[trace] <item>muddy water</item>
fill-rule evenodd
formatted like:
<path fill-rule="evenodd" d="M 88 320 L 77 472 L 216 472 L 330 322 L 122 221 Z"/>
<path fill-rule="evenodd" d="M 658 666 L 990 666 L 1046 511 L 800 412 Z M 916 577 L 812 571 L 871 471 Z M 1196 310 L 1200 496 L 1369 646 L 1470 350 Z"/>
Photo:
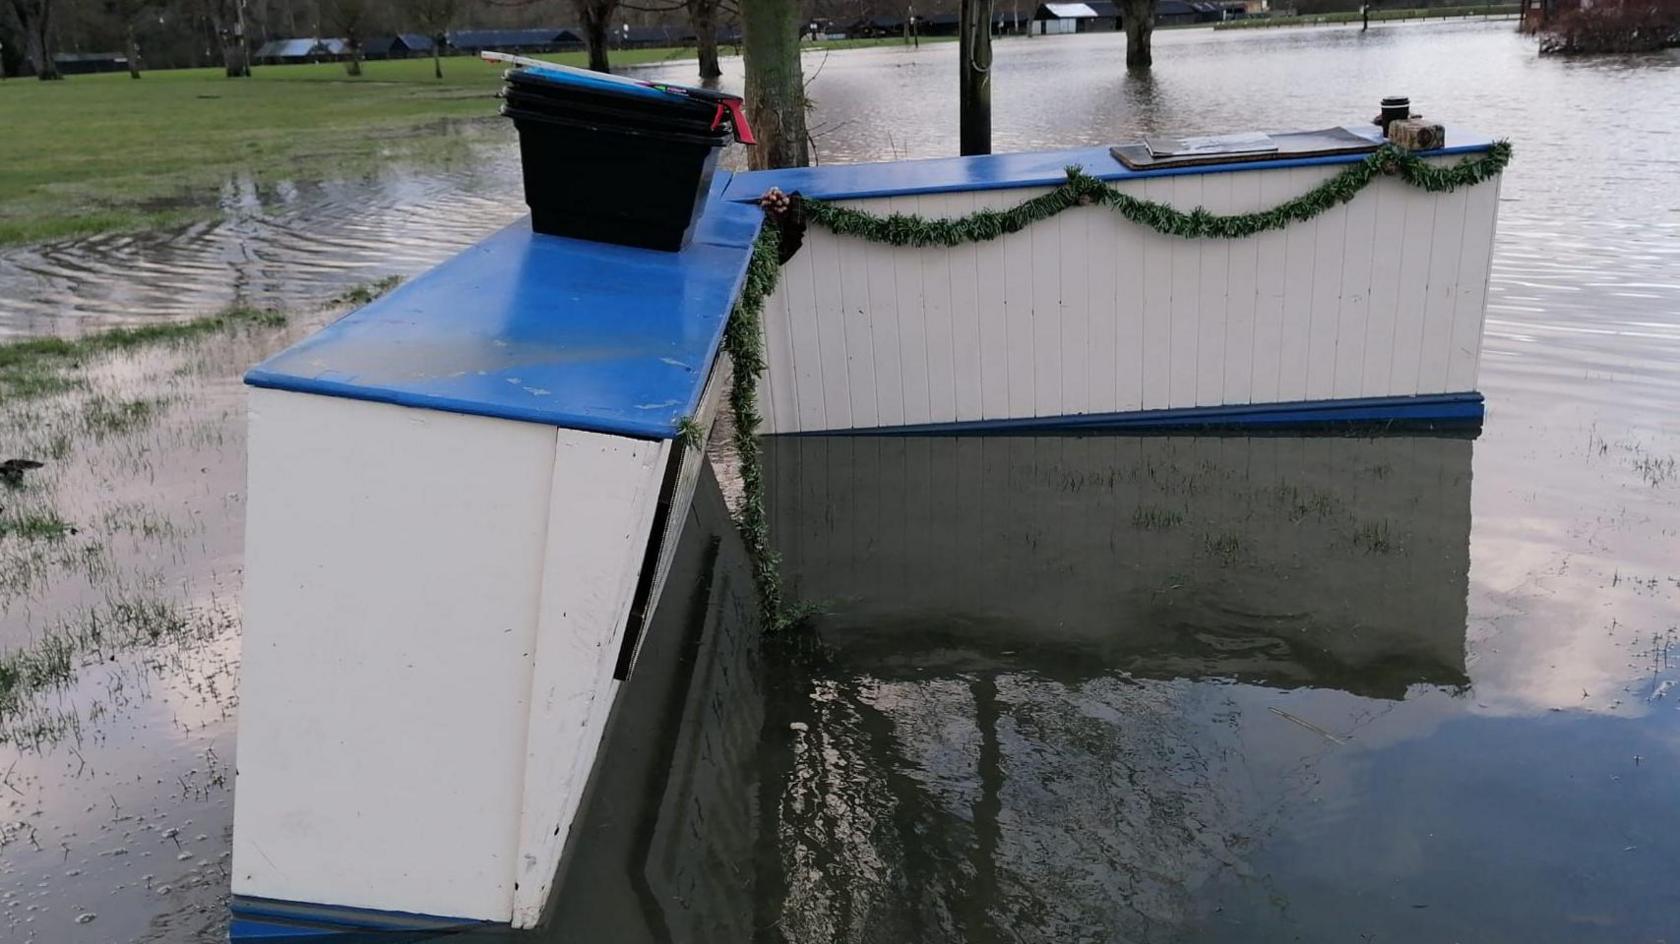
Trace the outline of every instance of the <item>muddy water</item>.
<path fill-rule="evenodd" d="M 0 650 L 62 653 L 67 671 L 26 673 L 10 703 L 0 694 L 0 940 L 25 942 L 217 940 L 224 934 L 237 694 L 244 476 L 244 390 L 229 366 L 248 363 L 327 316 L 297 316 L 290 327 L 238 329 L 186 346 L 163 346 L 92 359 L 71 369 L 83 386 L 60 395 L 0 402 L 0 454 L 36 457 L 46 465 L 0 488 L 0 515 L 51 513 L 68 529 L 57 537 L 13 533 L 0 536 Z"/>
<path fill-rule="evenodd" d="M 353 286 L 388 276 L 416 274 L 474 242 L 523 213 L 512 132 L 499 117 L 440 124 L 435 133 L 447 138 L 440 160 L 423 165 L 399 164 L 369 176 L 347 180 L 258 183 L 248 177 L 233 178 L 204 200 L 214 218 L 160 230 L 94 235 L 35 246 L 0 247 L 0 335 L 72 334 L 102 326 L 191 317 L 238 302 L 265 307 L 313 306 Z"/>
<path fill-rule="evenodd" d="M 1142 131 L 1312 125 L 1366 114 L 1380 95 L 1407 91 L 1424 113 L 1515 138 L 1519 153 L 1504 185 L 1481 387 L 1490 407 L 1480 438 L 1187 437 L 798 441 L 770 445 L 774 533 L 795 592 L 826 607 L 807 635 L 762 646 L 750 636 L 738 549 L 705 492 L 655 634 L 598 777 L 584 844 L 547 940 L 1656 941 L 1680 928 L 1673 804 L 1680 697 L 1673 647 L 1680 629 L 1680 277 L 1680 55 L 1542 62 L 1501 24 L 1161 35 L 1153 79 L 1126 78 L 1116 37 L 1078 36 L 1000 43 L 995 88 L 999 149 L 1100 142 Z M 242 434 L 235 370 L 289 335 L 259 331 L 173 355 L 103 365 L 96 388 L 115 400 L 171 391 L 151 422 L 78 444 L 25 493 L 82 527 L 62 546 L 4 544 L 9 589 L 0 640 L 15 647 L 71 614 L 160 599 L 177 609 L 158 643 L 85 651 L 71 682 L 39 692 L 0 751 L 0 901 L 7 941 L 212 940 L 221 932 L 233 730 Z M 348 281 L 421 267 L 470 234 L 407 226 L 330 206 L 462 207 L 488 231 L 518 194 L 506 157 L 461 170 L 298 189 L 294 211 L 253 192 L 243 237 L 141 239 L 105 257 L 94 240 L 0 254 L 1 322 L 18 331 L 177 315 L 181 296 L 219 303 L 242 272 L 271 299 L 315 299 Z M 821 155 L 832 161 L 943 154 L 954 149 L 953 47 L 811 56 Z M 49 448 L 38 417 L 14 410 L 0 452 Z"/>

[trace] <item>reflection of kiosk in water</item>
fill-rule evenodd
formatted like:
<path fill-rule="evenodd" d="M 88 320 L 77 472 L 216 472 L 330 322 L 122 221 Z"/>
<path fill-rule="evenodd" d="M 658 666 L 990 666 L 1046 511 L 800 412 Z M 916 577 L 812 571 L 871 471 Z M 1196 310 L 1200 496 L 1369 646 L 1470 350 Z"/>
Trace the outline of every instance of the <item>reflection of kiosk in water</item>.
<path fill-rule="evenodd" d="M 1411 684 L 1463 685 L 1470 501 L 1470 441 L 1446 437 L 1175 437 L 800 437 L 772 439 L 767 446 L 773 535 L 788 584 L 799 599 L 826 606 L 826 637 L 844 649 L 892 651 L 908 646 L 1001 652 L 1030 647 L 1063 652 L 1068 660 L 1153 677 L 1226 677 L 1285 687 L 1314 686 L 1396 698 Z"/>
<path fill-rule="evenodd" d="M 749 939 L 753 927 L 780 926 L 791 940 L 1006 941 L 1008 933 L 1193 926 L 1207 885 L 1237 875 L 1315 773 L 1318 753 L 1345 749 L 1258 709 L 1276 702 L 1323 720 L 1279 691 L 1309 686 L 1387 700 L 1418 684 L 1462 685 L 1471 444 L 1466 438 L 1188 437 L 790 438 L 770 442 L 772 521 L 788 580 L 803 601 L 828 604 L 808 635 L 760 649 L 747 564 L 708 475 L 703 477 L 638 669 L 615 713 L 562 879 L 548 939 Z M 1253 685 L 1187 684 L 1192 679 L 1233 679 Z"/>
<path fill-rule="evenodd" d="M 1320 756 L 1355 747 L 1311 721 L 1340 709 L 1372 716 L 1393 700 L 1415 685 L 1463 686 L 1472 443 L 1465 438 L 1183 437 L 995 438 L 797 437 L 768 444 L 772 531 L 792 593 L 827 610 L 814 621 L 826 657 L 783 708 L 802 723 L 776 790 L 776 846 L 783 886 L 758 892 L 780 903 L 774 918 L 792 939 L 962 941 L 1077 939 L 1097 928 L 1113 940 L 1195 939 L 1198 926 L 1240 933 L 1244 915 L 1217 913 L 1221 882 L 1270 882 L 1249 864 L 1320 782 Z"/>

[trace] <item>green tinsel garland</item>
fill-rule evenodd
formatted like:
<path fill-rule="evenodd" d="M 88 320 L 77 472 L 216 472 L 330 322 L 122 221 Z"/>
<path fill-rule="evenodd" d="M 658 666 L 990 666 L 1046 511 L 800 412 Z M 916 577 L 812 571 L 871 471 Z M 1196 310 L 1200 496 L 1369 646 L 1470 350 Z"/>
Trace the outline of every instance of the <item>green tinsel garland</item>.
<path fill-rule="evenodd" d="M 1508 141 L 1498 141 L 1480 158 L 1467 158 L 1452 166 L 1437 167 L 1404 150 L 1386 145 L 1304 194 L 1265 212 L 1218 216 L 1199 206 L 1188 212 L 1121 193 L 1074 166 L 1067 167 L 1067 182 L 1049 193 L 1025 201 L 1009 210 L 982 210 L 963 218 L 930 220 L 898 213 L 884 217 L 814 199 L 802 200 L 803 217 L 837 233 L 900 246 L 952 246 L 993 239 L 1016 232 L 1077 205 L 1100 204 L 1161 233 L 1186 238 L 1242 238 L 1308 220 L 1350 200 L 1379 176 L 1395 176 L 1408 184 L 1433 193 L 1476 185 L 1502 172 L 1513 152 Z M 762 452 L 758 438 L 757 384 L 765 369 L 761 315 L 763 301 L 772 293 L 779 278 L 780 229 L 766 224 L 756 240 L 743 287 L 725 331 L 724 348 L 732 359 L 734 374 L 729 398 L 744 496 L 736 524 L 750 556 L 765 628 L 779 631 L 797 620 L 797 613 L 786 606 L 779 578 L 779 558 L 770 544 L 765 506 Z"/>
<path fill-rule="evenodd" d="M 780 630 L 792 621 L 785 611 L 779 576 L 779 558 L 770 545 L 764 495 L 762 452 L 757 434 L 760 418 L 757 407 L 757 384 L 766 367 L 760 317 L 763 303 L 778 282 L 780 230 L 774 225 L 765 225 L 757 238 L 742 288 L 725 330 L 723 345 L 733 364 L 733 378 L 729 398 L 734 427 L 733 442 L 739 460 L 743 497 L 736 524 L 749 556 L 760 599 L 761 614 L 766 630 Z"/>
<path fill-rule="evenodd" d="M 1067 181 L 1054 190 L 1005 210 L 982 210 L 961 218 L 931 219 L 902 214 L 881 216 L 808 197 L 802 201 L 804 218 L 839 234 L 900 246 L 954 246 L 993 239 L 1016 232 L 1077 205 L 1104 204 L 1130 220 L 1167 235 L 1185 238 L 1242 238 L 1311 219 L 1351 199 L 1379 176 L 1395 176 L 1408 184 L 1433 193 L 1476 185 L 1502 172 L 1513 151 L 1508 141 L 1497 141 L 1482 157 L 1464 159 L 1454 166 L 1436 167 L 1414 154 L 1387 144 L 1308 192 L 1263 212 L 1217 215 L 1201 207 L 1185 212 L 1164 204 L 1125 194 L 1086 174 L 1077 166 L 1067 167 Z"/>

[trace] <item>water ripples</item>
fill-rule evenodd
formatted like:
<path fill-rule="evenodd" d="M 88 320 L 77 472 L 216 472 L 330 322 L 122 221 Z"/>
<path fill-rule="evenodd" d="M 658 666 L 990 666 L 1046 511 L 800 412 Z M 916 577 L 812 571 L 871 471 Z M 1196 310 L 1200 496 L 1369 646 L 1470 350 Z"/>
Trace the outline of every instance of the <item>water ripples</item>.
<path fill-rule="evenodd" d="M 393 274 L 406 276 L 421 272 L 524 213 L 516 155 L 505 128 L 498 126 L 469 132 L 468 158 L 442 168 L 397 166 L 368 177 L 347 180 L 260 185 L 248 178 L 230 180 L 216 199 L 223 217 L 143 232 L 103 234 L 0 250 L 0 337 L 77 333 L 94 327 L 197 316 L 235 303 L 279 307 L 315 304 L 358 284 Z"/>

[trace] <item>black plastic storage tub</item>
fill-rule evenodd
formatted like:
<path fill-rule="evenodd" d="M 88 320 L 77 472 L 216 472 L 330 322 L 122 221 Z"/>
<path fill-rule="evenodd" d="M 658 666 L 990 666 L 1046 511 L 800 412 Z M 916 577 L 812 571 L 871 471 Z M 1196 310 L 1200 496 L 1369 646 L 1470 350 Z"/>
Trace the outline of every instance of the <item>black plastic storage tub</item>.
<path fill-rule="evenodd" d="M 732 134 L 716 97 L 700 98 L 588 73 L 541 69 L 509 71 L 502 113 L 513 120 L 520 138 L 525 195 L 536 232 L 670 251 L 684 248 L 703 209 L 720 153 Z"/>

